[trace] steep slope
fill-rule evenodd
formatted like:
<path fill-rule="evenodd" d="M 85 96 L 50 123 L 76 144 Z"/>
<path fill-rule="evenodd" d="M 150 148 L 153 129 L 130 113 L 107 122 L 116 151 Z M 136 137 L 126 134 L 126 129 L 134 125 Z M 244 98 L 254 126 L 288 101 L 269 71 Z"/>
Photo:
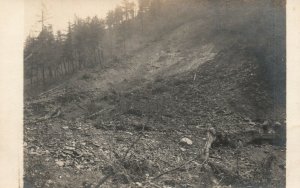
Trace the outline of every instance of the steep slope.
<path fill-rule="evenodd" d="M 25 179 L 38 187 L 94 187 L 98 184 L 108 187 L 115 185 L 122 187 L 209 187 L 213 186 L 256 187 L 283 187 L 285 183 L 285 125 L 284 91 L 282 84 L 285 76 L 279 61 L 284 55 L 277 55 L 274 51 L 283 53 L 282 28 L 273 35 L 282 37 L 275 41 L 276 45 L 272 46 L 272 37 L 264 27 L 256 29 L 267 24 L 267 18 L 255 27 L 249 27 L 261 15 L 250 11 L 249 19 L 234 19 L 221 29 L 216 28 L 212 19 L 202 17 L 188 21 L 169 33 L 166 33 L 132 54 L 121 62 L 111 62 L 103 67 L 83 71 L 64 84 L 42 94 L 36 98 L 25 102 Z M 207 143 L 207 131 L 212 129 L 216 131 L 215 138 L 207 160 L 197 157 Z M 183 138 L 190 139 L 193 143 L 182 142 Z M 273 66 L 275 61 L 279 66 Z"/>

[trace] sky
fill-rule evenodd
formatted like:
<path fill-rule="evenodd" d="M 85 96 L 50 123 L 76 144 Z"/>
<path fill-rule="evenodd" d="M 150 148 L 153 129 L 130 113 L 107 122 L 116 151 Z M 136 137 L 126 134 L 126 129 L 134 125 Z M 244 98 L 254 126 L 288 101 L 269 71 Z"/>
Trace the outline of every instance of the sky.
<path fill-rule="evenodd" d="M 65 32 L 69 21 L 73 22 L 75 13 L 80 18 L 92 17 L 96 15 L 100 18 L 105 18 L 106 14 L 109 10 L 113 10 L 118 4 L 121 4 L 122 0 L 25 0 L 24 6 L 25 10 L 24 28 L 25 36 L 32 35 L 36 35 L 41 29 L 41 24 L 37 21 L 41 20 L 42 4 L 44 4 L 45 10 L 45 14 L 47 19 L 45 24 L 52 24 L 54 33 L 58 30 Z"/>

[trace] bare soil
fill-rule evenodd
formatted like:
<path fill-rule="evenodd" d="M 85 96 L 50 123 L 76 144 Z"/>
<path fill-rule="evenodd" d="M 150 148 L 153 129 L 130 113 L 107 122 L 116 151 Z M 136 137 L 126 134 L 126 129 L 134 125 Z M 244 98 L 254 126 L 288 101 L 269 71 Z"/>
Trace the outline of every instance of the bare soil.
<path fill-rule="evenodd" d="M 170 34 L 132 54 L 121 62 L 112 62 L 106 65 L 82 71 L 64 83 L 25 101 L 24 139 L 25 179 L 27 187 L 98 187 L 101 183 L 101 187 L 285 187 L 285 117 L 284 108 L 274 103 L 268 90 L 268 86 L 262 77 L 257 57 L 248 54 L 246 48 L 229 37 L 217 38 L 213 41 L 203 40 L 196 44 L 190 45 L 195 29 L 202 26 L 200 21 L 194 21 L 180 27 Z M 200 156 L 207 141 L 207 131 L 212 127 L 215 131 L 215 139 L 209 151 L 209 158 L 205 161 Z M 181 141 L 182 137 L 192 140 L 190 145 Z"/>

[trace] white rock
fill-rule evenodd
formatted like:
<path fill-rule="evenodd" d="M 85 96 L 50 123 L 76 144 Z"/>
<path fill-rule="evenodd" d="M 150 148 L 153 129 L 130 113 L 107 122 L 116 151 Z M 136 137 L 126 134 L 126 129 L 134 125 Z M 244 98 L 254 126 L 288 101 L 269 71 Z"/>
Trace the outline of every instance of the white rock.
<path fill-rule="evenodd" d="M 71 151 L 75 150 L 75 147 L 65 146 L 64 148 L 67 150 L 71 150 Z"/>
<path fill-rule="evenodd" d="M 59 167 L 63 167 L 65 163 L 63 162 L 65 161 L 59 161 L 61 160 L 57 161 L 56 163 Z"/>
<path fill-rule="evenodd" d="M 278 122 L 275 122 L 276 127 L 277 126 L 281 126 L 281 123 L 277 121 Z"/>
<path fill-rule="evenodd" d="M 75 167 L 78 169 L 81 169 L 85 166 L 81 165 L 76 165 Z"/>
<path fill-rule="evenodd" d="M 193 143 L 191 139 L 187 138 L 182 138 L 180 141 L 181 144 L 192 145 Z"/>
<path fill-rule="evenodd" d="M 267 120 L 265 121 L 264 121 L 262 125 L 265 126 L 269 125 L 269 121 Z"/>
<path fill-rule="evenodd" d="M 142 183 L 138 182 L 135 182 L 136 186 L 141 187 L 142 187 Z"/>

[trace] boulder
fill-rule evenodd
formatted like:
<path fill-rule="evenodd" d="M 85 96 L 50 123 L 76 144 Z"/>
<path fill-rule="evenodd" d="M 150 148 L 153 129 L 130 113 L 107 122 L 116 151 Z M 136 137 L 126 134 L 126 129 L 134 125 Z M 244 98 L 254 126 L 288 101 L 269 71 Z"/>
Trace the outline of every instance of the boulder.
<path fill-rule="evenodd" d="M 193 143 L 191 139 L 184 137 L 186 138 L 183 138 L 180 140 L 180 144 L 185 145 L 192 145 Z"/>

